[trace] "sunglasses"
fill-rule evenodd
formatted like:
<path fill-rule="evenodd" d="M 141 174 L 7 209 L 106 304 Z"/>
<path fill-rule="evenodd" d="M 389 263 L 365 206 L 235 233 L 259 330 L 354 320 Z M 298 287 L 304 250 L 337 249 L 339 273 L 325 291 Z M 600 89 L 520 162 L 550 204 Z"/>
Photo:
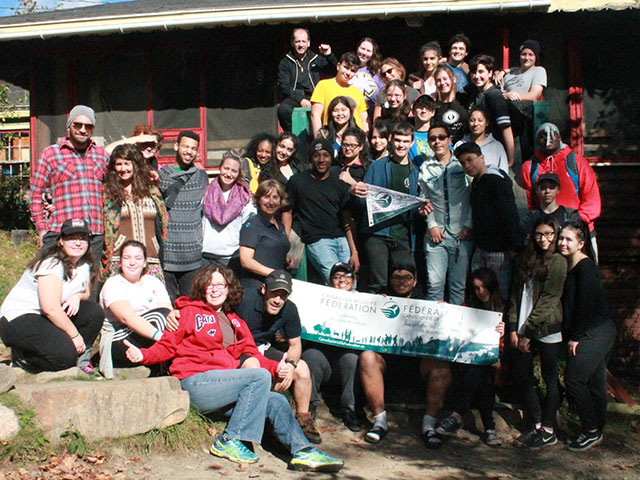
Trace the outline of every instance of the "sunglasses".
<path fill-rule="evenodd" d="M 384 76 L 391 75 L 393 71 L 393 68 L 390 68 L 384 71 L 381 71 L 382 76 Z"/>
<path fill-rule="evenodd" d="M 450 137 L 449 136 L 444 134 L 440 134 L 440 135 L 429 136 L 428 139 L 430 142 L 438 140 L 441 141 L 443 141 Z"/>
<path fill-rule="evenodd" d="M 89 123 L 77 122 L 72 122 L 72 126 L 74 130 L 81 130 L 83 126 L 87 132 L 92 132 L 94 129 L 94 125 Z"/>

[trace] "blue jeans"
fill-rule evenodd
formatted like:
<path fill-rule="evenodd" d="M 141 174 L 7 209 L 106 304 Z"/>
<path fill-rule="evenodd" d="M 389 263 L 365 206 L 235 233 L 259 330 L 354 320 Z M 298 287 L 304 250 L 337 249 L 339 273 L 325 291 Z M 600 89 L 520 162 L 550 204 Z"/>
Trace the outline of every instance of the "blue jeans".
<path fill-rule="evenodd" d="M 329 285 L 329 277 L 331 269 L 336 263 L 341 262 L 348 263 L 351 255 L 350 249 L 346 237 L 331 238 L 321 239 L 313 243 L 307 245 L 307 254 L 309 259 L 314 267 L 322 276 L 325 284 Z"/>
<path fill-rule="evenodd" d="M 274 432 L 282 444 L 290 448 L 292 455 L 310 445 L 294 417 L 288 402 L 284 396 L 271 390 L 271 375 L 266 369 L 211 370 L 188 377 L 181 381 L 182 388 L 189 393 L 191 403 L 200 411 L 204 413 L 223 409 L 227 410 L 230 418 L 224 432 L 231 438 L 261 444 L 266 418 L 272 423 Z"/>
<path fill-rule="evenodd" d="M 429 237 L 425 241 L 425 250 L 428 285 L 426 300 L 443 301 L 445 292 L 445 284 L 448 276 L 449 303 L 456 305 L 462 305 L 464 301 L 467 273 L 473 246 L 471 242 L 467 241 L 458 242 L 449 232 L 445 232 L 444 240 L 438 244 L 432 242 Z"/>

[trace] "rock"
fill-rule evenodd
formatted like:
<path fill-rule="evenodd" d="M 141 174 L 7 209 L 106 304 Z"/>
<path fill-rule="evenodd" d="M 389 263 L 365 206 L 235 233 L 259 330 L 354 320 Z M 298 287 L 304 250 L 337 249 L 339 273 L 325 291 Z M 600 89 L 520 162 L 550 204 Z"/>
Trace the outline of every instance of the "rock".
<path fill-rule="evenodd" d="M 4 364 L 0 364 L 0 393 L 6 392 L 14 386 L 16 382 L 16 375 L 12 368 Z"/>
<path fill-rule="evenodd" d="M 14 245 L 19 246 L 24 243 L 30 240 L 31 236 L 29 230 L 23 229 L 15 229 L 11 231 L 11 240 Z"/>
<path fill-rule="evenodd" d="M 114 368 L 113 371 L 115 380 L 126 380 L 141 379 L 148 378 L 150 374 L 150 369 L 144 366 L 139 366 L 131 368 Z"/>
<path fill-rule="evenodd" d="M 0 440 L 4 441 L 9 440 L 18 433 L 19 429 L 19 425 L 18 418 L 14 411 L 11 409 L 0 404 Z"/>
<path fill-rule="evenodd" d="M 186 418 L 189 408 L 189 394 L 181 389 L 179 380 L 173 377 L 157 377 L 140 380 L 106 381 L 79 381 L 57 382 L 46 384 L 18 384 L 14 392 L 27 406 L 34 410 L 36 418 L 47 438 L 52 441 L 57 441 L 62 433 L 72 428 L 90 440 L 128 436 L 166 427 L 181 422 Z"/>
<path fill-rule="evenodd" d="M 82 374 L 77 367 L 72 367 L 68 369 L 54 372 L 43 372 L 35 374 L 30 373 L 18 367 L 11 367 L 16 377 L 16 384 L 41 384 L 53 381 L 58 381 L 66 379 L 71 380 L 79 377 L 86 378 L 86 375 Z"/>

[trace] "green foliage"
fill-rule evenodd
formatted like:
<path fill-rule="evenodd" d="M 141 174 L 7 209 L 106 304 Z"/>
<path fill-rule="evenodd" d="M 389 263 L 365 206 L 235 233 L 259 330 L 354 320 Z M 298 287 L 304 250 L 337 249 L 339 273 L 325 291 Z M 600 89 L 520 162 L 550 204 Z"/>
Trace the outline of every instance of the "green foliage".
<path fill-rule="evenodd" d="M 5 445 L 0 445 L 0 460 L 22 463 L 27 461 L 44 460 L 54 453 L 49 443 L 35 421 L 35 415 L 33 411 L 25 406 L 16 395 L 9 393 L 0 394 L 0 403 L 15 411 L 19 418 L 19 423 L 20 429 L 17 435 L 9 442 Z"/>
<path fill-rule="evenodd" d="M 6 296 L 10 290 L 18 281 L 25 269 L 25 265 L 33 258 L 38 250 L 36 236 L 32 236 L 32 242 L 26 242 L 19 246 L 14 245 L 11 240 L 9 232 L 0 231 L 0 302 L 4 301 Z"/>
<path fill-rule="evenodd" d="M 80 457 L 82 457 L 86 450 L 86 443 L 84 438 L 81 433 L 76 430 L 71 425 L 70 429 L 61 434 L 60 437 L 63 439 L 67 439 L 69 443 L 67 445 L 67 451 L 72 454 L 76 454 Z"/>
<path fill-rule="evenodd" d="M 23 229 L 27 229 L 31 227 L 28 195 L 29 185 L 29 181 L 28 174 L 26 177 L 16 176 L 6 176 L 0 173 L 0 230 Z"/>

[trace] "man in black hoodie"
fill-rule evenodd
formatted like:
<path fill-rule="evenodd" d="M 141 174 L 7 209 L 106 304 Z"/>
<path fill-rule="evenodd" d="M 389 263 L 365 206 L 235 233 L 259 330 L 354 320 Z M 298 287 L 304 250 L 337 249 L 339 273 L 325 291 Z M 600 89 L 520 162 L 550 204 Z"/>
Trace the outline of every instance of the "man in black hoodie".
<path fill-rule="evenodd" d="M 285 131 L 291 131 L 292 127 L 291 115 L 295 107 L 312 107 L 309 99 L 319 80 L 319 72 L 335 73 L 337 62 L 336 57 L 332 54 L 330 44 L 319 44 L 319 55 L 309 50 L 310 44 L 310 35 L 308 30 L 301 28 L 295 28 L 292 33 L 291 40 L 292 50 L 280 61 L 278 75 L 278 85 L 282 95 L 282 99 L 278 109 L 278 116 L 281 127 Z"/>

